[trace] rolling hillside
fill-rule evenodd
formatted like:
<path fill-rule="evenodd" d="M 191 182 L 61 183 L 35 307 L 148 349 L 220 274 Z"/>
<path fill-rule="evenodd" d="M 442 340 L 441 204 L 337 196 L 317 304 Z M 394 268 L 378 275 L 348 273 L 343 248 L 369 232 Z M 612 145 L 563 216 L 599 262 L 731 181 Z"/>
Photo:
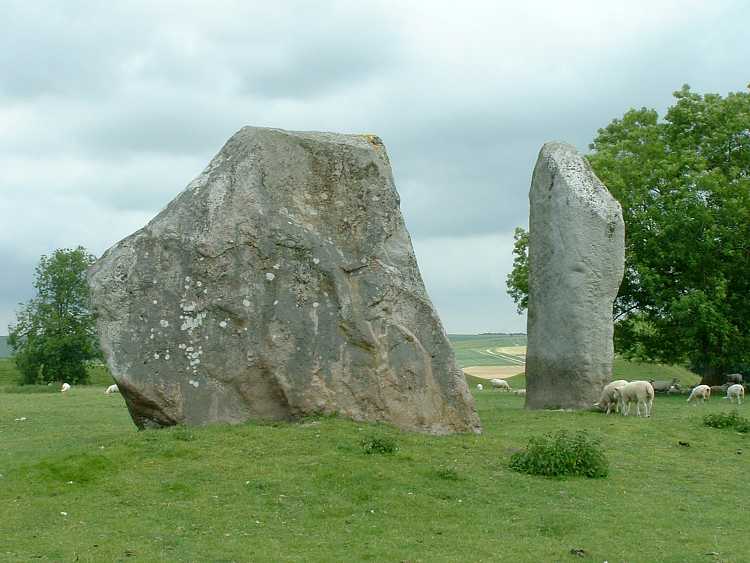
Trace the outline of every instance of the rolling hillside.
<path fill-rule="evenodd" d="M 449 339 L 454 349 L 457 362 L 461 368 L 469 366 L 524 366 L 526 335 L 522 334 L 481 334 L 479 335 L 449 335 Z"/>

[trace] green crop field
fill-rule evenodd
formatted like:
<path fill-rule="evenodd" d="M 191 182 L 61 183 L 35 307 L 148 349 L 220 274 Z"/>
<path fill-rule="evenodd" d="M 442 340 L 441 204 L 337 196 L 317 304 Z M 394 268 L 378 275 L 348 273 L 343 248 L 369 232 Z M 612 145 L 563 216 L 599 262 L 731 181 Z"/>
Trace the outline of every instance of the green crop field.
<path fill-rule="evenodd" d="M 364 424 L 333 418 L 308 419 L 302 422 L 135 431 L 120 396 L 104 396 L 101 387 L 75 387 L 68 394 L 0 394 L 0 560 L 5 561 L 416 561 L 574 561 L 571 550 L 582 550 L 583 560 L 628 562 L 747 561 L 750 543 L 742 501 L 750 451 L 748 436 L 701 426 L 702 413 L 730 410 L 725 401 L 713 400 L 706 406 L 687 406 L 683 397 L 656 397 L 653 419 L 624 418 L 589 412 L 574 413 L 523 410 L 523 397 L 488 390 L 474 395 L 485 433 L 442 437 L 402 432 L 388 426 Z M 601 440 L 610 464 L 610 477 L 595 480 L 541 478 L 515 473 L 508 468 L 509 457 L 533 436 L 562 429 L 584 429 Z M 390 455 L 366 454 L 360 445 L 365 437 L 394 439 L 400 450 Z"/>
<path fill-rule="evenodd" d="M 526 346 L 526 334 L 484 334 L 482 335 L 449 335 L 449 339 L 454 349 L 456 360 L 460 367 L 475 366 L 500 366 L 523 365 L 523 359 L 508 354 L 498 353 L 497 348 L 504 348 L 522 346 Z"/>

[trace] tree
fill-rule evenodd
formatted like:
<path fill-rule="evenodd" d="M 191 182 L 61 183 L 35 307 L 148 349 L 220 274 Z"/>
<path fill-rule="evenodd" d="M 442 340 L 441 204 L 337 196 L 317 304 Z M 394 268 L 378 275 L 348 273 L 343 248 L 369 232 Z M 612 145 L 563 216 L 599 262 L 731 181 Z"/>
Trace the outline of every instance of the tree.
<path fill-rule="evenodd" d="M 19 308 L 15 325 L 9 327 L 9 344 L 13 350 L 15 363 L 21 373 L 23 383 L 29 384 L 65 381 L 72 383 L 81 383 L 87 380 L 86 366 L 88 361 L 101 357 L 95 336 L 95 319 L 89 307 L 89 292 L 86 280 L 86 271 L 96 258 L 81 247 L 74 249 L 58 249 L 48 256 L 42 256 L 36 269 L 34 285 L 37 295 Z"/>
<path fill-rule="evenodd" d="M 512 271 L 507 276 L 506 281 L 508 292 L 516 304 L 518 313 L 521 314 L 528 306 L 528 294 L 529 290 L 528 283 L 528 232 L 521 227 L 517 227 L 514 232 L 513 265 Z"/>
<path fill-rule="evenodd" d="M 741 370 L 750 363 L 750 302 L 747 298 L 750 288 L 750 93 L 731 93 L 725 97 L 714 94 L 698 95 L 685 86 L 674 94 L 676 101 L 661 121 L 652 109 L 631 110 L 598 132 L 588 158 L 598 176 L 622 205 L 626 229 L 626 273 L 614 306 L 616 350 L 624 355 L 640 359 L 673 363 L 688 362 L 707 384 L 718 384 L 727 371 Z"/>

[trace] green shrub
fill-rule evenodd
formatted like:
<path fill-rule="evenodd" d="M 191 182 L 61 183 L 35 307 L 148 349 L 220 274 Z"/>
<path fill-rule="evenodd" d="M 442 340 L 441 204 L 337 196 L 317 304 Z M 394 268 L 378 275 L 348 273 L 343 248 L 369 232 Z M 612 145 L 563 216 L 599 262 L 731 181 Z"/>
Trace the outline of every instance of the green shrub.
<path fill-rule="evenodd" d="M 735 410 L 729 413 L 722 413 L 708 414 L 703 417 L 703 425 L 714 428 L 732 428 L 739 432 L 745 433 L 750 432 L 750 420 L 739 415 L 738 411 Z"/>
<path fill-rule="evenodd" d="M 598 440 L 590 437 L 583 430 L 571 436 L 565 431 L 560 431 L 553 435 L 545 435 L 541 437 L 532 437 L 525 451 L 517 452 L 511 456 L 510 465 L 511 469 L 520 472 L 534 475 L 553 476 L 583 476 L 593 478 L 607 477 L 608 471 L 608 462 Z"/>
<path fill-rule="evenodd" d="M 385 436 L 372 436 L 372 435 L 364 438 L 361 443 L 361 446 L 365 454 L 391 454 L 395 453 L 400 449 L 395 439 Z"/>

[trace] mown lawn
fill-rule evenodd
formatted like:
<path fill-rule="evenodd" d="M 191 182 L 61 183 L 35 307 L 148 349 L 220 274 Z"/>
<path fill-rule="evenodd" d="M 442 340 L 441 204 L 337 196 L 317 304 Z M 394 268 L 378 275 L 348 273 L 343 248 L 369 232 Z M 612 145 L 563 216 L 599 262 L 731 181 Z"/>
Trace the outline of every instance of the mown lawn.
<path fill-rule="evenodd" d="M 481 435 L 436 437 L 400 432 L 390 427 L 326 418 L 292 424 L 221 426 L 136 432 L 120 396 L 104 396 L 102 388 L 77 387 L 67 394 L 0 394 L 0 560 L 109 561 L 559 561 L 749 561 L 750 537 L 744 509 L 749 450 L 748 435 L 702 427 L 701 414 L 731 409 L 725 401 L 713 399 L 706 407 L 687 406 L 684 397 L 657 397 L 652 419 L 609 417 L 596 413 L 526 412 L 522 397 L 486 390 L 475 395 L 485 432 Z M 610 477 L 600 480 L 539 478 L 515 473 L 507 468 L 509 457 L 533 435 L 562 429 L 583 429 L 600 438 L 610 461 Z M 365 455 L 360 442 L 371 435 L 395 438 L 401 449 L 393 455 Z M 583 559 L 571 554 L 571 549 L 584 549 Z"/>

